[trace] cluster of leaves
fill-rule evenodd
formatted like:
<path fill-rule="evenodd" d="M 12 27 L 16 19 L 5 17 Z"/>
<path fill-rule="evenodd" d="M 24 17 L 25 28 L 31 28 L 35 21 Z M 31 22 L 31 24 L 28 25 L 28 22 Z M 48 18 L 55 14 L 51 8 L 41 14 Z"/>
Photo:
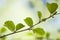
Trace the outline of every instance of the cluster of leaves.
<path fill-rule="evenodd" d="M 51 15 L 55 12 L 56 12 L 56 11 L 58 7 L 59 6 L 55 3 L 47 3 L 46 5 Z M 33 30 L 34 32 L 40 34 L 40 35 L 44 35 L 45 34 L 47 40 L 49 40 L 50 34 L 49 32 L 46 32 L 46 35 L 44 30 L 40 28 L 37 28 Z M 41 16 L 42 16 L 41 12 L 38 12 L 38 16 L 41 21 Z M 43 40 L 45 38 L 41 37 L 37 37 L 37 40 Z"/>
<path fill-rule="evenodd" d="M 16 31 L 24 27 L 25 26 L 21 23 L 18 23 L 15 27 L 15 23 L 14 25 L 13 21 L 6 21 L 4 25 L 5 26 L 11 31 L 15 32 Z"/>
<path fill-rule="evenodd" d="M 10 30 L 11 32 L 15 32 L 23 28 L 24 27 L 26 26 L 21 23 L 18 23 L 16 26 L 13 21 L 8 20 L 8 22 L 7 20 L 4 24 L 4 26 Z M 46 5 L 50 13 L 52 14 L 57 10 L 58 6 L 56 3 L 47 3 L 47 5 Z M 39 35 L 43 35 L 41 36 L 45 35 L 45 32 L 43 28 L 35 28 L 31 30 L 33 31 L 33 32 Z M 32 18 L 28 17 L 24 19 L 25 23 L 30 27 L 33 27 L 33 22 Z M 42 12 L 39 11 L 37 12 L 38 14 L 39 21 L 42 20 Z M 7 30 L 5 28 L 1 28 L 0 32 L 1 31 L 0 33 L 3 33 Z M 46 38 L 49 38 L 50 34 L 48 33 L 46 33 Z"/>

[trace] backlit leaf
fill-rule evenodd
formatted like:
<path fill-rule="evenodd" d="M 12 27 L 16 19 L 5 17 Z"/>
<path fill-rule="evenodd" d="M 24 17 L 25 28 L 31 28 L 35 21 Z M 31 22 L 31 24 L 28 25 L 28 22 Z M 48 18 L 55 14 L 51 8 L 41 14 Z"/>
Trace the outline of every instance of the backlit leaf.
<path fill-rule="evenodd" d="M 40 35 L 44 35 L 45 33 L 45 31 L 41 28 L 37 28 L 33 29 L 33 32 Z"/>
<path fill-rule="evenodd" d="M 33 33 L 32 32 L 28 32 L 27 35 L 29 36 L 33 36 Z"/>
<path fill-rule="evenodd" d="M 33 21 L 32 18 L 28 17 L 25 19 L 24 18 L 25 23 L 29 26 L 32 26 L 33 25 Z"/>
<path fill-rule="evenodd" d="M 36 40 L 43 40 L 43 37 L 36 37 Z"/>
<path fill-rule="evenodd" d="M 15 31 L 15 26 L 13 22 L 14 21 L 7 21 L 4 23 L 4 27 L 5 26 L 11 31 Z"/>
<path fill-rule="evenodd" d="M 38 16 L 40 20 L 42 16 L 42 13 L 39 11 L 38 12 Z"/>
<path fill-rule="evenodd" d="M 2 37 L 4 38 L 1 38 L 1 40 L 6 40 L 6 37 Z"/>
<path fill-rule="evenodd" d="M 47 7 L 50 13 L 52 13 L 56 11 L 58 7 L 57 3 L 47 3 Z"/>
<path fill-rule="evenodd" d="M 50 34 L 48 31 L 46 34 L 46 38 L 49 38 Z"/>
<path fill-rule="evenodd" d="M 20 23 L 16 25 L 16 30 L 18 30 L 24 27 L 24 25 Z"/>
<path fill-rule="evenodd" d="M 4 27 L 3 26 L 0 30 L 0 34 L 4 33 L 5 31 L 6 33 L 6 28 Z"/>

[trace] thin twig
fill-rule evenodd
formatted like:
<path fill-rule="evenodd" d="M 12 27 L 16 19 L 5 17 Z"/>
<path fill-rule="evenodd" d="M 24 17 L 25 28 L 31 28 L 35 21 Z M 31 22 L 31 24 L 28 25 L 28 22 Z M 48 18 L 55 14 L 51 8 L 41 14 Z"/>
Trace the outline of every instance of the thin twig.
<path fill-rule="evenodd" d="M 59 14 L 55 14 L 58 15 L 60 14 L 60 13 L 57 13 Z"/>
<path fill-rule="evenodd" d="M 55 12 L 55 13 L 46 18 L 43 19 L 37 23 L 31 26 L 31 28 L 23 29 L 25 30 L 21 30 L 16 32 L 11 33 L 1 36 L 0 37 L 1 38 L 5 37 L 6 36 L 12 35 L 17 33 L 29 30 L 31 30 L 32 26 L 33 27 L 41 23 L 42 22 L 43 22 L 52 17 L 55 15 L 56 15 L 57 12 Z"/>

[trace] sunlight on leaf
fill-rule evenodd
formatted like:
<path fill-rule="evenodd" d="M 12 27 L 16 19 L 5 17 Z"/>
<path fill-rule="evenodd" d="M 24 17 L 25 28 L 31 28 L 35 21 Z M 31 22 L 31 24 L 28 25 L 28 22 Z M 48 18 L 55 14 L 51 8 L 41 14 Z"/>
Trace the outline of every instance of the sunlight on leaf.
<path fill-rule="evenodd" d="M 33 21 L 32 18 L 28 17 L 25 19 L 24 18 L 25 23 L 29 26 L 32 26 L 33 25 Z"/>
<path fill-rule="evenodd" d="M 1 38 L 1 40 L 6 40 L 6 37 L 2 37 L 4 38 Z"/>
<path fill-rule="evenodd" d="M 20 23 L 16 25 L 16 31 L 24 27 L 24 25 Z"/>
<path fill-rule="evenodd" d="M 11 31 L 15 31 L 15 26 L 13 22 L 14 21 L 7 21 L 4 23 L 4 27 L 5 26 Z"/>
<path fill-rule="evenodd" d="M 33 32 L 40 35 L 44 35 L 45 33 L 45 31 L 41 28 L 37 28 L 33 29 Z"/>
<path fill-rule="evenodd" d="M 34 34 L 32 32 L 28 32 L 27 35 L 28 36 L 32 36 Z"/>
<path fill-rule="evenodd" d="M 50 3 L 52 4 L 48 3 L 47 2 L 47 7 L 50 13 L 52 13 L 56 11 L 58 7 L 57 3 Z"/>
<path fill-rule="evenodd" d="M 50 37 L 50 33 L 48 31 L 46 34 L 46 38 L 49 38 Z"/>
<path fill-rule="evenodd" d="M 0 30 L 0 34 L 4 33 L 5 31 L 6 33 L 6 28 L 4 27 L 3 26 Z"/>
<path fill-rule="evenodd" d="M 43 40 L 43 37 L 36 37 L 36 40 Z"/>
<path fill-rule="evenodd" d="M 39 11 L 38 12 L 38 16 L 40 20 L 42 16 L 42 13 Z"/>

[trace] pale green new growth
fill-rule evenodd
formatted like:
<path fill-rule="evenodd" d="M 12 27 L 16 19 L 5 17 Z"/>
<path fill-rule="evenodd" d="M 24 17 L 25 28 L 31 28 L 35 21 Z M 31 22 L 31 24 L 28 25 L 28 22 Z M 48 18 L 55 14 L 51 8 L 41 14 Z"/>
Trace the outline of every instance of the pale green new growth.
<path fill-rule="evenodd" d="M 6 33 L 6 28 L 4 27 L 3 26 L 0 30 L 0 34 L 4 33 L 5 31 Z"/>
<path fill-rule="evenodd" d="M 44 39 L 44 34 L 47 40 L 50 40 L 48 39 L 50 37 L 50 33 L 47 32 L 46 35 L 45 35 L 45 32 L 44 29 L 41 28 L 34 28 L 32 29 L 32 27 L 33 27 L 37 25 L 40 23 L 46 21 L 48 19 L 55 16 L 57 14 L 57 11 L 56 11 L 58 7 L 58 5 L 56 3 L 52 3 L 50 4 L 50 3 L 47 3 L 46 5 L 50 13 L 54 13 L 48 17 L 47 18 L 41 19 L 42 18 L 42 13 L 40 11 L 37 12 L 38 14 L 37 14 L 39 19 L 39 22 L 36 23 L 36 24 L 33 25 L 33 21 L 32 18 L 28 17 L 26 19 L 24 19 L 25 22 L 28 26 L 31 26 L 28 28 L 27 29 L 19 30 L 20 29 L 26 26 L 21 23 L 19 23 L 17 24 L 16 27 L 13 21 L 10 21 L 9 20 L 5 22 L 4 24 L 5 27 L 3 27 L 0 29 L 0 35 L 3 33 L 6 32 L 6 30 L 5 27 L 8 28 L 11 31 L 13 32 L 5 35 L 0 36 L 1 40 L 5 40 L 6 36 L 8 36 L 16 33 L 23 32 L 23 31 L 27 31 L 28 29 L 29 31 L 32 30 L 33 33 L 30 32 L 27 34 L 30 35 L 30 36 L 33 35 L 34 32 L 35 34 L 38 34 L 39 36 L 42 36 L 42 37 L 36 37 L 37 38 L 37 40 L 43 40 Z M 60 40 L 60 39 L 56 39 L 56 40 Z M 40 19 L 41 19 L 41 20 Z M 19 31 L 18 30 L 19 30 Z"/>
<path fill-rule="evenodd" d="M 38 10 L 38 15 L 39 21 L 41 19 L 42 15 L 43 14 L 39 11 Z"/>
<path fill-rule="evenodd" d="M 28 36 L 33 36 L 33 33 L 32 32 L 28 32 L 27 35 Z"/>
<path fill-rule="evenodd" d="M 33 32 L 40 35 L 44 35 L 45 33 L 45 31 L 41 28 L 37 28 L 33 29 Z"/>
<path fill-rule="evenodd" d="M 6 37 L 2 37 L 4 38 L 1 38 L 1 40 L 6 40 Z"/>
<path fill-rule="evenodd" d="M 49 38 L 50 37 L 50 33 L 48 31 L 46 34 L 46 38 Z"/>
<path fill-rule="evenodd" d="M 13 22 L 14 21 L 7 21 L 4 23 L 4 27 L 5 26 L 11 31 L 15 31 L 15 26 Z"/>
<path fill-rule="evenodd" d="M 24 18 L 25 23 L 29 26 L 32 26 L 33 25 L 33 21 L 32 18 L 28 17 L 25 19 Z"/>
<path fill-rule="evenodd" d="M 57 9 L 58 7 L 57 3 L 47 3 L 47 5 L 46 5 L 50 13 L 54 13 Z"/>
<path fill-rule="evenodd" d="M 24 25 L 20 23 L 19 22 L 16 26 L 16 31 L 24 27 Z"/>

